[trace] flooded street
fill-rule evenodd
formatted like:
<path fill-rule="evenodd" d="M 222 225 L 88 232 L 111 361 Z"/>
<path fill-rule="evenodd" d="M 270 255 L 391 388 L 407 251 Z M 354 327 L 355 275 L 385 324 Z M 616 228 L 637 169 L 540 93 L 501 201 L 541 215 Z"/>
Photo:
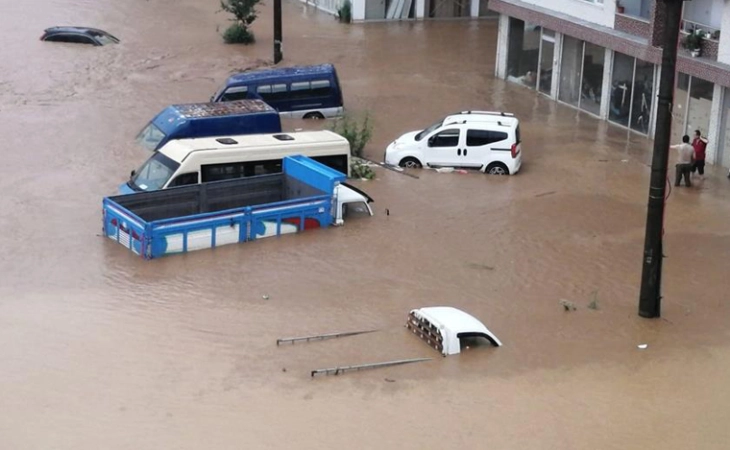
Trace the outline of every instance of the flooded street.
<path fill-rule="evenodd" d="M 230 72 L 269 63 L 272 52 L 272 2 L 266 2 L 253 28 L 259 42 L 250 48 L 224 45 L 219 35 L 228 23 L 216 0 L 91 1 L 87 0 L 0 0 L 5 37 L 0 60 L 0 249 L 0 450 L 173 449 L 481 449 L 725 449 L 730 441 L 730 335 L 728 331 L 730 275 L 730 183 L 721 169 L 709 167 L 707 180 L 693 188 L 673 188 L 666 209 L 662 319 L 642 320 L 637 313 L 652 142 L 493 77 L 497 26 L 495 20 L 345 25 L 298 3 L 284 3 L 284 64 L 335 63 L 342 83 L 346 108 L 356 116 L 371 115 L 375 134 L 365 153 L 380 162 L 387 143 L 407 131 L 423 128 L 448 113 L 469 109 L 506 110 L 520 117 L 524 166 L 514 178 L 415 170 L 416 179 L 378 167 L 376 180 L 358 183 L 374 200 L 375 217 L 347 221 L 345 226 L 146 261 L 101 235 L 101 204 L 149 154 L 134 145 L 134 135 L 168 104 L 206 101 Z M 403 327 L 410 308 L 451 305 L 479 317 L 504 343 L 503 347 L 478 346 L 444 359 Z M 99 47 L 39 42 L 44 27 L 70 24 L 100 27 L 122 39 L 120 45 Z M 311 379 L 311 369 L 420 357 L 434 358 L 424 363 Z M 378 333 L 277 348 L 276 338 L 376 328 Z M 330 124 L 284 120 L 285 129 L 326 127 Z M 578 311 L 564 312 L 560 300 L 575 302 Z"/>

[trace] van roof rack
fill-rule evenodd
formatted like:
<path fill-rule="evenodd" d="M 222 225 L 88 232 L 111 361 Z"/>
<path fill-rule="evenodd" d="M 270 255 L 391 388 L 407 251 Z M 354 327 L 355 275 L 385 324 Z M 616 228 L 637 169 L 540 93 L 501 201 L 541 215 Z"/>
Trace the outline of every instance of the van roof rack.
<path fill-rule="evenodd" d="M 490 111 L 472 110 L 468 110 L 466 111 L 462 111 L 456 114 L 472 114 L 493 115 L 498 115 L 504 117 L 514 117 L 513 113 L 500 112 L 496 111 Z"/>

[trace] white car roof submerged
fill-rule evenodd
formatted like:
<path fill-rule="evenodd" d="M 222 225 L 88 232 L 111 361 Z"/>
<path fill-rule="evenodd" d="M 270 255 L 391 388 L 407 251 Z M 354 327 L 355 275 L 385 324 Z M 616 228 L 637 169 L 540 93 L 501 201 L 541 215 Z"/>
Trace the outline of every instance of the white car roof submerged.
<path fill-rule="evenodd" d="M 440 332 L 443 339 L 442 346 L 442 354 L 447 355 L 460 353 L 460 346 L 459 335 L 477 335 L 485 337 L 496 346 L 502 346 L 501 341 L 479 320 L 467 313 L 458 309 L 451 307 L 440 306 L 438 307 L 428 307 L 412 310 L 411 312 L 416 318 L 427 321 L 434 325 Z"/>

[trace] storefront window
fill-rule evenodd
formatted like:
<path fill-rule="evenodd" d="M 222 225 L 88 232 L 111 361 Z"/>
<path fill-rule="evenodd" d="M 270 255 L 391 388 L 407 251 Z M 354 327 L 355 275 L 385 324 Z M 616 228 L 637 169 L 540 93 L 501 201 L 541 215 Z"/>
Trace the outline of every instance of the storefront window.
<path fill-rule="evenodd" d="M 730 169 L 730 88 L 725 88 L 723 112 L 723 123 L 724 127 L 721 131 L 722 135 L 718 149 L 717 161 L 724 167 Z"/>
<path fill-rule="evenodd" d="M 700 130 L 704 136 L 708 133 L 713 96 L 714 84 L 704 80 L 681 73 L 677 77 L 677 81 L 674 96 L 674 104 L 672 116 L 672 138 L 673 142 L 679 142 L 684 134 L 692 136 L 695 130 Z"/>
<path fill-rule="evenodd" d="M 676 80 L 676 86 L 674 94 L 674 99 L 672 113 L 672 142 L 676 143 L 681 142 L 681 138 L 685 133 L 685 121 L 687 113 L 690 80 L 690 76 L 683 73 L 677 73 Z"/>
<path fill-rule="evenodd" d="M 714 84 L 710 82 L 694 77 L 691 78 L 689 104 L 686 133 L 692 135 L 694 131 L 699 129 L 703 135 L 707 135 L 710 122 L 710 118 L 713 96 Z"/>
<path fill-rule="evenodd" d="M 654 82 L 654 65 L 643 61 L 637 60 L 635 69 L 632 106 L 630 128 L 644 134 L 648 134 L 650 122 Z"/>
<path fill-rule="evenodd" d="M 616 52 L 614 55 L 614 62 L 612 78 L 609 113 L 609 120 L 628 127 L 630 118 L 633 80 L 634 58 L 627 55 Z"/>
<path fill-rule="evenodd" d="M 563 47 L 561 65 L 559 92 L 558 98 L 562 101 L 579 107 L 580 99 L 581 65 L 583 49 L 583 42 L 570 36 L 564 36 L 563 41 Z"/>
<path fill-rule="evenodd" d="M 549 95 L 551 93 L 554 51 L 554 32 L 544 29 L 541 42 L 542 46 L 540 58 L 539 89 L 542 92 Z"/>
<path fill-rule="evenodd" d="M 507 70 L 508 72 L 507 80 L 525 85 L 535 90 L 537 84 L 540 46 L 541 38 L 541 27 L 525 22 L 518 19 L 510 18 L 509 41 Z"/>
<path fill-rule="evenodd" d="M 585 46 L 583 62 L 583 70 L 581 92 L 582 92 L 580 104 L 580 108 L 597 115 L 600 114 L 601 96 L 603 80 L 605 49 L 599 46 L 586 42 Z"/>

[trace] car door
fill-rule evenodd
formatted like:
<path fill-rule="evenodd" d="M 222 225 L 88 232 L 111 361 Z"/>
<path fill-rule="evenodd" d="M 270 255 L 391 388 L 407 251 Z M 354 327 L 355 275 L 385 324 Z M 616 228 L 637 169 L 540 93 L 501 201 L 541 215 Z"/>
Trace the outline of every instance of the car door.
<path fill-rule="evenodd" d="M 466 129 L 466 137 L 465 148 L 466 154 L 465 161 L 469 167 L 481 167 L 486 165 L 495 160 L 500 160 L 506 156 L 510 156 L 511 147 L 508 142 L 508 133 L 501 131 L 495 131 L 471 127 Z"/>
<path fill-rule="evenodd" d="M 462 153 L 461 140 L 461 130 L 457 125 L 452 125 L 441 129 L 433 133 L 427 140 L 427 148 L 424 154 L 424 163 L 435 166 L 458 166 L 460 162 Z"/>

